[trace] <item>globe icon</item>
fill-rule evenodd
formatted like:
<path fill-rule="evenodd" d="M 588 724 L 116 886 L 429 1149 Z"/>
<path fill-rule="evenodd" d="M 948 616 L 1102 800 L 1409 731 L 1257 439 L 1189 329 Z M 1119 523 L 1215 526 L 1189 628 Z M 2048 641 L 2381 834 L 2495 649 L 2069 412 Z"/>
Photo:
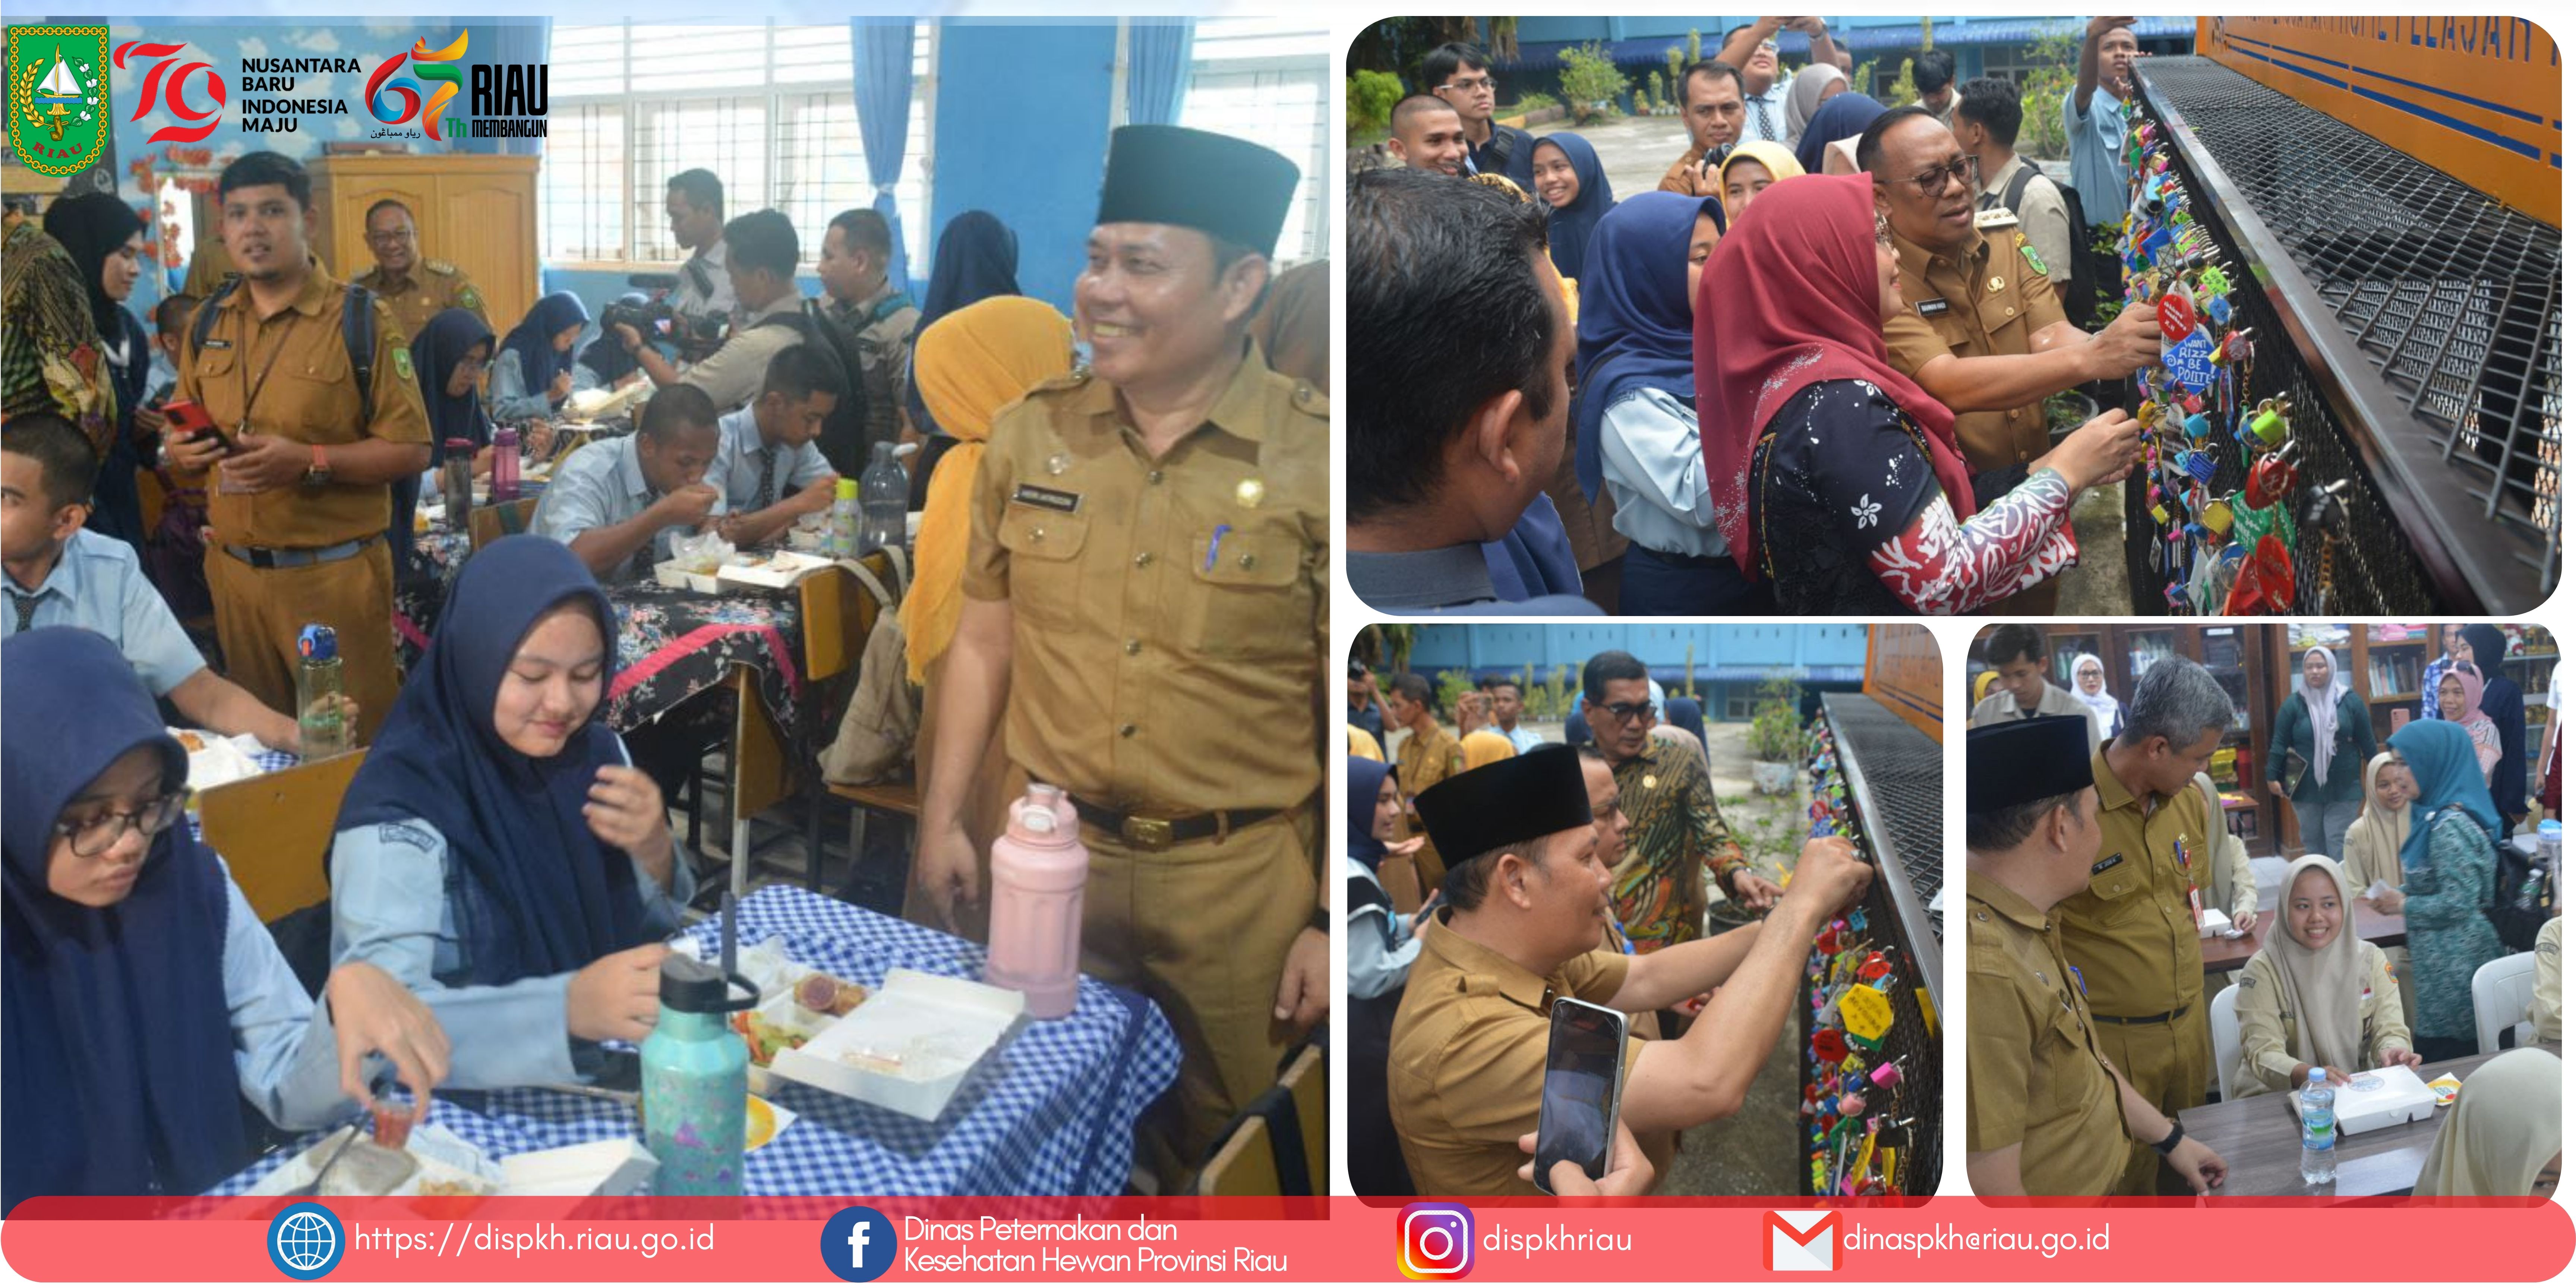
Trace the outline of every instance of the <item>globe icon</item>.
<path fill-rule="evenodd" d="M 331 1225 L 315 1212 L 303 1211 L 287 1214 L 279 1224 L 273 1236 L 277 1256 L 292 1270 L 307 1273 L 320 1271 L 329 1265 L 336 1247 L 337 1235 Z"/>

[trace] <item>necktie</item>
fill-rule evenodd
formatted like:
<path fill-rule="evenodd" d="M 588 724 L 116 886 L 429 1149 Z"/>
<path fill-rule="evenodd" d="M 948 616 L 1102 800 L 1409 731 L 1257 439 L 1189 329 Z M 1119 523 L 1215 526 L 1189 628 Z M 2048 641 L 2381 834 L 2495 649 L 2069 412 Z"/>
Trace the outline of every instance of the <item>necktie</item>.
<path fill-rule="evenodd" d="M 775 444 L 763 444 L 759 454 L 759 479 L 750 511 L 755 513 L 770 507 L 776 499 L 775 470 L 778 449 Z"/>
<path fill-rule="evenodd" d="M 13 589 L 9 592 L 14 602 L 15 614 L 15 629 L 21 633 L 31 629 L 34 617 L 42 596 L 24 594 Z"/>
<path fill-rule="evenodd" d="M 1766 102 L 1760 98 L 1754 98 L 1750 100 L 1762 138 L 1772 141 L 1779 141 L 1769 113 Z"/>

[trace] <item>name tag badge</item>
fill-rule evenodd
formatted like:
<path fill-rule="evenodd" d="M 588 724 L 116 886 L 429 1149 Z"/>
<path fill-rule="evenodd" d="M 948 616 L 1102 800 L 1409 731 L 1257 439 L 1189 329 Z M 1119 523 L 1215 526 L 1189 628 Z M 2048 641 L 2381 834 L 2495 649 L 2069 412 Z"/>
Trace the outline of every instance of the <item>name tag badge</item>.
<path fill-rule="evenodd" d="M 227 339 L 209 337 L 203 342 L 202 348 L 209 349 L 229 350 L 232 346 L 232 342 Z"/>
<path fill-rule="evenodd" d="M 2124 860 L 2124 854 L 2115 854 L 2094 864 L 2090 870 L 2092 875 L 2099 875 L 2121 864 Z"/>
<path fill-rule="evenodd" d="M 1914 305 L 1920 316 L 1927 318 L 1945 315 L 1949 310 L 1949 303 L 1942 298 L 1919 302 Z"/>
<path fill-rule="evenodd" d="M 1019 484 L 1009 499 L 1012 504 L 1026 505 L 1068 514 L 1078 513 L 1082 500 L 1082 494 L 1028 484 Z"/>
<path fill-rule="evenodd" d="M 1980 230 L 1999 228 L 2017 228 L 2019 224 L 2016 211 L 1999 206 L 1978 212 L 1975 218 L 1975 227 Z"/>

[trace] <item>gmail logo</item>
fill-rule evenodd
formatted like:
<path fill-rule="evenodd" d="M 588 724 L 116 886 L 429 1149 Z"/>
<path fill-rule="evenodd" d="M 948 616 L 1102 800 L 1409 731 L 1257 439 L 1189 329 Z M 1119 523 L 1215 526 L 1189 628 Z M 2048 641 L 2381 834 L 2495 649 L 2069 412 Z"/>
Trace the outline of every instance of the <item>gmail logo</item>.
<path fill-rule="evenodd" d="M 1766 1215 L 1764 1266 L 1772 1272 L 1839 1272 L 1841 1243 L 1841 1213 L 1832 1210 L 1774 1211 Z"/>

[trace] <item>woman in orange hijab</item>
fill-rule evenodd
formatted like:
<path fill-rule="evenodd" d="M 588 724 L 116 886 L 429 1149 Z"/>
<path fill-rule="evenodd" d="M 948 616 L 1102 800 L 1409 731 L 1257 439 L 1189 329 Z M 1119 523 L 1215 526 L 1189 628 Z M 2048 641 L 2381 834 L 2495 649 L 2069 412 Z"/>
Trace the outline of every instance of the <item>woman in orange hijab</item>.
<path fill-rule="evenodd" d="M 923 330 L 914 343 L 914 384 L 939 426 L 960 441 L 938 461 L 927 491 L 916 548 L 916 575 L 901 607 L 910 679 L 925 686 L 924 715 L 915 750 L 916 766 L 933 763 L 944 655 L 954 637 L 962 608 L 962 577 L 970 543 L 972 486 L 996 416 L 1040 383 L 1072 370 L 1072 329 L 1064 315 L 1039 299 L 998 295 L 954 311 Z M 990 740 L 966 814 L 966 830 L 980 855 L 1000 830 L 1004 811 L 1022 787 L 999 738 Z"/>

